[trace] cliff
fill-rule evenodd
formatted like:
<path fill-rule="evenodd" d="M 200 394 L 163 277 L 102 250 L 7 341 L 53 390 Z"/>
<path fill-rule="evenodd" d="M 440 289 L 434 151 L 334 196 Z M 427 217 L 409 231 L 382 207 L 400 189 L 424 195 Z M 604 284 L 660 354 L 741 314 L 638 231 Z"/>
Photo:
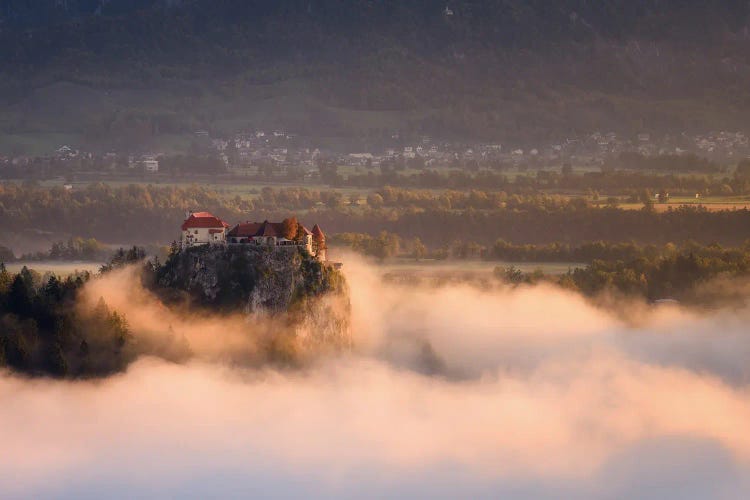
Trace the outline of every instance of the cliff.
<path fill-rule="evenodd" d="M 294 248 L 280 250 L 262 246 L 202 246 L 177 250 L 172 253 L 165 264 L 157 269 L 155 288 L 166 302 L 187 302 L 192 310 L 205 308 L 212 313 L 245 314 L 254 321 L 263 318 L 264 333 L 256 332 L 267 360 L 289 364 L 298 364 L 317 354 L 351 348 L 352 341 L 349 326 L 350 307 L 346 282 L 339 271 L 318 261 L 302 249 Z"/>
<path fill-rule="evenodd" d="M 295 248 L 281 251 L 263 246 L 230 247 L 226 246 L 202 246 L 177 250 L 158 271 L 157 284 L 164 289 L 187 294 L 194 303 L 216 309 L 232 311 L 241 310 L 247 313 L 260 312 L 274 314 L 287 311 L 308 299 L 321 296 L 330 292 L 343 292 L 345 288 L 344 279 L 338 271 L 316 260 L 305 252 Z"/>

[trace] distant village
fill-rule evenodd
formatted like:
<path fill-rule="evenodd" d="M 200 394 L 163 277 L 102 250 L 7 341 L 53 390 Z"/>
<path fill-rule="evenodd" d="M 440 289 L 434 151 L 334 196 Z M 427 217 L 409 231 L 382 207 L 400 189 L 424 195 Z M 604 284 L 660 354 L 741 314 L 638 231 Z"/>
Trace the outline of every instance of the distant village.
<path fill-rule="evenodd" d="M 190 155 L 209 157 L 226 173 L 241 176 L 258 176 L 269 180 L 293 179 L 300 182 L 317 183 L 321 181 L 321 166 L 334 165 L 360 170 L 373 169 L 448 169 L 452 168 L 540 170 L 549 167 L 557 167 L 566 162 L 581 167 L 602 166 L 622 153 L 631 152 L 646 156 L 694 154 L 711 161 L 729 164 L 750 156 L 750 141 L 745 133 L 724 131 L 695 134 L 656 135 L 645 132 L 627 136 L 611 132 L 596 132 L 583 136 L 573 136 L 550 143 L 520 146 L 498 143 L 466 143 L 442 141 L 425 135 L 415 139 L 404 139 L 396 131 L 382 146 L 369 150 L 341 151 L 311 146 L 297 135 L 286 131 L 257 129 L 227 137 L 215 137 L 206 130 L 193 132 Z M 127 174 L 155 175 L 166 170 L 165 159 L 169 156 L 154 152 L 122 152 L 94 153 L 81 150 L 69 145 L 61 145 L 54 154 L 45 156 L 0 156 L 0 177 L 9 177 L 3 171 L 23 171 L 22 167 L 69 164 L 81 165 L 78 171 Z"/>

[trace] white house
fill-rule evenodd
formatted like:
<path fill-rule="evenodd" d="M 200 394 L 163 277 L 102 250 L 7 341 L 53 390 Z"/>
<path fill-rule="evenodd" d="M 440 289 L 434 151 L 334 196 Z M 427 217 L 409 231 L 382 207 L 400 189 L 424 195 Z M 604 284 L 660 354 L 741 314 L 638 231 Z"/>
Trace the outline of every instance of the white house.
<path fill-rule="evenodd" d="M 159 161 L 157 160 L 151 159 L 147 159 L 142 161 L 142 164 L 146 172 L 153 173 L 157 173 L 159 170 Z"/>
<path fill-rule="evenodd" d="M 181 227 L 181 244 L 188 247 L 192 246 L 208 244 L 225 244 L 228 224 L 222 220 L 208 212 L 189 212 Z"/>

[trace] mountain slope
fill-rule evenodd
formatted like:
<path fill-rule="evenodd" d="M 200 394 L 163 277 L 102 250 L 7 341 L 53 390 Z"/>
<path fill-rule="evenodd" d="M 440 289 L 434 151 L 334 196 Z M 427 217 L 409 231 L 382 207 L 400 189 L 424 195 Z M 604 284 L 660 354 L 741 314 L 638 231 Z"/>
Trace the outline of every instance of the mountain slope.
<path fill-rule="evenodd" d="M 750 43 L 747 1 L 605 0 L 524 1 L 330 0 L 232 0 L 167 2 L 126 0 L 62 2 L 39 2 L 40 13 L 3 9 L 0 59 L 6 75 L 0 106 L 0 128 L 7 134 L 67 132 L 93 144 L 158 142 L 163 135 L 184 135 L 200 127 L 221 135 L 245 127 L 282 127 L 318 138 L 378 141 L 399 130 L 405 135 L 429 134 L 449 138 L 526 141 L 597 129 L 673 131 L 743 127 L 750 100 Z M 45 92 L 71 108 L 52 114 L 44 103 Z"/>

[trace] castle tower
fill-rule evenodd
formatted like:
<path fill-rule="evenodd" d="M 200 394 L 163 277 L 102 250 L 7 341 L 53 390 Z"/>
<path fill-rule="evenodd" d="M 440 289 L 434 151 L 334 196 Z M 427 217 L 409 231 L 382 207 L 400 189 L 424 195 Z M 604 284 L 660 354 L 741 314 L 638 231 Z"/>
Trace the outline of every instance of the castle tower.
<path fill-rule="evenodd" d="M 318 260 L 323 261 L 327 261 L 326 254 L 326 248 L 325 236 L 322 230 L 317 223 L 312 229 L 313 244 L 313 248 L 314 254 Z"/>

